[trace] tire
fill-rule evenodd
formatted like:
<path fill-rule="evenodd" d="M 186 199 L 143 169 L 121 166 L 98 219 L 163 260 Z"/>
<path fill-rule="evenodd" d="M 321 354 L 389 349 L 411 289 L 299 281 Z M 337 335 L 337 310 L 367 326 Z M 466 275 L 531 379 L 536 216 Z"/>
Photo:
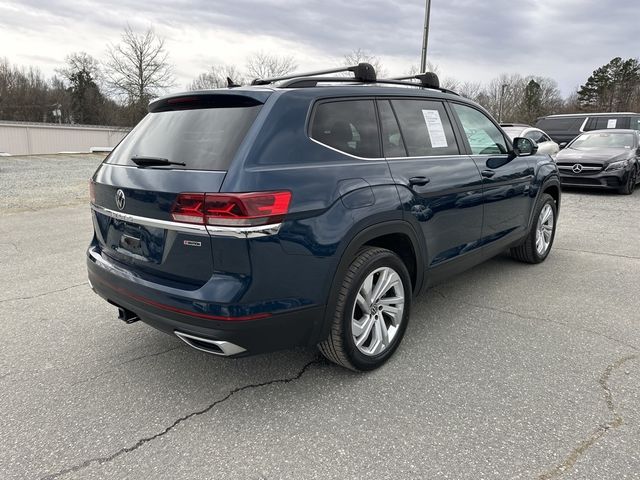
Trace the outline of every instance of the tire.
<path fill-rule="evenodd" d="M 543 194 L 539 200 L 534 213 L 534 219 L 531 229 L 523 243 L 511 249 L 511 255 L 516 259 L 524 263 L 537 264 L 543 262 L 547 257 L 552 247 L 556 232 L 557 216 L 557 206 L 554 199 L 548 194 Z M 538 244 L 538 232 L 541 227 L 541 222 L 550 209 L 552 213 L 551 224 L 547 221 L 544 225 L 548 226 L 539 234 L 543 235 L 545 248 L 541 250 Z"/>
<path fill-rule="evenodd" d="M 624 186 L 617 190 L 619 194 L 625 195 L 629 195 L 633 193 L 638 179 L 638 167 L 636 167 L 631 171 L 630 171 Z"/>
<path fill-rule="evenodd" d="M 403 261 L 394 253 L 386 249 L 375 247 L 365 247 L 357 253 L 340 284 L 328 338 L 318 344 L 319 351 L 329 360 L 354 371 L 369 371 L 380 367 L 393 355 L 405 333 L 410 315 L 412 286 L 409 274 Z M 389 284 L 388 288 L 379 296 L 374 295 L 379 284 Z M 367 298 L 366 293 L 367 289 L 372 294 Z M 364 283 L 370 280 L 369 289 Z M 391 313 L 396 309 L 395 316 Z"/>

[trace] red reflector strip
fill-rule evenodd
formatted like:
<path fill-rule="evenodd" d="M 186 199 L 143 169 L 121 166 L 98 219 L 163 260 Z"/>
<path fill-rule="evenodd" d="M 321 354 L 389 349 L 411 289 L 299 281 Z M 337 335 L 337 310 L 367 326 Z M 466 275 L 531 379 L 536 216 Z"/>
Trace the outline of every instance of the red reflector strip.
<path fill-rule="evenodd" d="M 153 306 L 157 308 L 185 315 L 209 320 L 230 321 L 246 321 L 263 319 L 271 316 L 271 313 L 261 313 L 252 315 L 240 316 L 223 316 L 206 314 L 183 309 L 171 306 L 157 302 L 142 296 L 136 295 L 101 280 L 97 280 L 98 283 L 102 283 L 109 288 L 121 294 L 143 303 Z"/>

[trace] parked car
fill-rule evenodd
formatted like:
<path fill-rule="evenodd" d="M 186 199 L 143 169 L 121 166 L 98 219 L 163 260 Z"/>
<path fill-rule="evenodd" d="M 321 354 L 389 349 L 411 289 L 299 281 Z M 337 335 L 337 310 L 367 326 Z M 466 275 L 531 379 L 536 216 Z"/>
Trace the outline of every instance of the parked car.
<path fill-rule="evenodd" d="M 603 129 L 629 129 L 640 130 L 640 114 L 631 112 L 624 113 L 598 113 L 580 114 L 552 115 L 539 118 L 536 122 L 535 126 L 544 131 L 556 142 L 563 148 L 571 141 L 579 135 L 584 132 Z"/>
<path fill-rule="evenodd" d="M 513 124 L 503 123 L 501 126 L 505 132 L 512 140 L 518 137 L 522 137 L 527 138 L 535 142 L 538 146 L 538 153 L 547 154 L 554 158 L 556 156 L 560 149 L 559 145 L 555 142 L 543 131 L 537 128 L 524 124 Z"/>
<path fill-rule="evenodd" d="M 174 94 L 152 102 L 148 114 L 97 168 L 90 185 L 94 235 L 87 252 L 88 277 L 94 291 L 118 308 L 120 318 L 129 323 L 140 319 L 200 350 L 224 356 L 238 356 L 303 345 L 316 345 L 329 360 L 360 372 L 378 367 L 392 355 L 406 331 L 413 297 L 430 285 L 509 249 L 520 262 L 539 263 L 546 259 L 552 247 L 560 203 L 560 181 L 555 163 L 546 155 L 539 155 L 530 139 L 517 138 L 512 142 L 483 108 L 459 96 L 441 91 L 432 76 L 417 76 L 421 83 L 377 79 L 372 66 L 362 64 L 351 68 L 354 78 L 306 76 L 254 81 L 254 86 Z"/>
<path fill-rule="evenodd" d="M 631 194 L 640 180 L 640 133 L 635 130 L 597 130 L 580 135 L 558 154 L 556 161 L 560 172 L 562 186 L 593 187 L 600 188 L 615 189 L 624 194 Z"/>

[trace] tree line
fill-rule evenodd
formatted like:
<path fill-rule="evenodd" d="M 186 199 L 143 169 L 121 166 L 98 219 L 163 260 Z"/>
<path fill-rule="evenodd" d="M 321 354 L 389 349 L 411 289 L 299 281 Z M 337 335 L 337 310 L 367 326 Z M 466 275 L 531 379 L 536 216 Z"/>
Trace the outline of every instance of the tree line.
<path fill-rule="evenodd" d="M 53 76 L 47 79 L 37 68 L 12 66 L 7 59 L 0 59 L 0 120 L 106 125 L 129 127 L 136 124 L 146 113 L 148 103 L 176 85 L 176 80 L 164 41 L 150 28 L 143 32 L 136 32 L 128 25 L 118 43 L 109 46 L 103 62 L 82 51 L 69 54 Z M 564 99 L 553 78 L 515 74 L 503 74 L 486 83 L 461 81 L 441 75 L 441 85 L 482 105 L 501 121 L 533 124 L 537 118 L 548 114 L 603 111 L 640 111 L 640 64 L 638 59 L 623 59 L 618 57 L 594 71 L 580 88 Z M 244 66 L 218 64 L 199 74 L 186 88 L 192 90 L 226 87 L 229 81 L 239 85 L 250 83 L 252 79 L 282 76 L 297 71 L 298 65 L 294 57 L 274 55 L 264 52 L 256 52 L 247 58 Z M 379 58 L 361 49 L 343 55 L 341 61 L 345 66 L 365 62 L 373 64 L 380 78 L 388 76 L 387 70 Z M 429 70 L 441 74 L 437 66 L 429 65 Z M 411 67 L 406 74 L 417 74 L 417 67 Z"/>

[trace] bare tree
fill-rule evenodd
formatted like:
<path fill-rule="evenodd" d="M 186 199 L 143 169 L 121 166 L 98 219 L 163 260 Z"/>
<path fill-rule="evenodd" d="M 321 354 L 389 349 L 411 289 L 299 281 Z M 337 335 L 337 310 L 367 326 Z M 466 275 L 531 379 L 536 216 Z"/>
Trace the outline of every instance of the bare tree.
<path fill-rule="evenodd" d="M 201 90 L 227 87 L 227 78 L 229 78 L 236 84 L 241 84 L 245 83 L 244 77 L 236 67 L 231 65 L 226 65 L 224 66 L 211 66 L 209 71 L 200 74 L 188 87 L 191 90 Z"/>
<path fill-rule="evenodd" d="M 263 79 L 277 77 L 286 75 L 294 71 L 298 66 L 294 58 L 290 56 L 283 56 L 273 55 L 263 52 L 258 52 L 251 55 L 247 60 L 246 66 L 247 72 L 247 76 L 251 78 L 259 78 Z"/>
<path fill-rule="evenodd" d="M 102 80 L 102 75 L 99 62 L 97 59 L 85 52 L 79 51 L 67 55 L 65 59 L 65 66 L 60 68 L 55 69 L 56 73 L 69 83 L 73 83 L 75 76 L 80 72 L 89 77 L 95 82 L 98 83 Z"/>
<path fill-rule="evenodd" d="M 379 78 L 383 78 L 389 75 L 381 60 L 376 56 L 360 48 L 358 48 L 343 56 L 343 64 L 346 66 L 353 66 L 362 63 L 368 63 L 372 65 L 376 72 L 376 76 Z"/>
<path fill-rule="evenodd" d="M 458 94 L 464 97 L 477 102 L 479 97 L 482 92 L 483 88 L 481 83 L 477 82 L 461 82 L 455 90 Z"/>
<path fill-rule="evenodd" d="M 122 35 L 122 40 L 120 44 L 110 46 L 108 52 L 108 60 L 105 73 L 106 83 L 113 93 L 125 99 L 130 104 L 146 105 L 148 101 L 158 96 L 161 92 L 174 84 L 173 68 L 168 59 L 168 54 L 165 50 L 164 40 L 156 35 L 152 28 L 141 34 L 135 33 L 129 25 Z"/>

